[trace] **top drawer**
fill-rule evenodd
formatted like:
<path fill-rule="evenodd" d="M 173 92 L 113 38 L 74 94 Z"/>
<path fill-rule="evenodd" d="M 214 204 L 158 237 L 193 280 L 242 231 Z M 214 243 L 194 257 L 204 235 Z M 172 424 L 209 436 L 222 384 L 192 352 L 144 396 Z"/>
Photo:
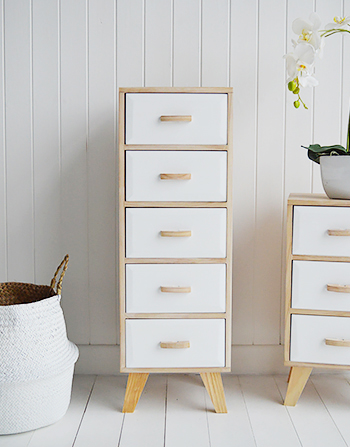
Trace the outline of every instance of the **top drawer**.
<path fill-rule="evenodd" d="M 226 93 L 127 93 L 126 98 L 126 115 L 125 144 L 170 144 L 227 145 L 227 109 L 228 105 Z M 161 121 L 162 116 L 191 117 L 191 121 Z"/>
<path fill-rule="evenodd" d="M 350 257 L 350 208 L 342 207 L 314 206 L 294 206 L 293 223 L 293 254 L 305 255 L 334 256 Z"/>

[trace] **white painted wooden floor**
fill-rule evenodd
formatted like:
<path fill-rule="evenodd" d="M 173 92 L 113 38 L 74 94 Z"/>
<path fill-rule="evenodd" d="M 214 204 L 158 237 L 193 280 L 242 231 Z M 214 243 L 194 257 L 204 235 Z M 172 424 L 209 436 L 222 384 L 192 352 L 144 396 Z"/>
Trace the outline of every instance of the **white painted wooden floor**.
<path fill-rule="evenodd" d="M 281 403 L 286 391 L 286 376 L 242 376 L 224 375 L 224 384 L 229 414 L 216 414 L 198 375 L 154 375 L 150 376 L 135 412 L 131 414 L 121 414 L 126 382 L 126 376 L 76 376 L 74 380 L 71 405 L 65 417 L 54 425 L 31 432 L 8 436 L 0 436 L 0 447 L 165 447 L 295 447 L 339 447 L 350 446 L 350 392 L 349 375 L 312 375 L 297 406 L 286 408 Z"/>

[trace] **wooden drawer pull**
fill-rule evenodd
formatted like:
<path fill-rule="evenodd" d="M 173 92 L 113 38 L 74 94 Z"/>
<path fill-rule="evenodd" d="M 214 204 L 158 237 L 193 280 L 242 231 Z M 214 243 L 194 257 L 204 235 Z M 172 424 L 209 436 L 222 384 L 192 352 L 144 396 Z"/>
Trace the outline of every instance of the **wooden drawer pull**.
<path fill-rule="evenodd" d="M 350 340 L 338 339 L 325 339 L 325 344 L 331 346 L 348 347 L 350 347 Z"/>
<path fill-rule="evenodd" d="M 327 230 L 328 235 L 331 236 L 350 236 L 350 230 L 348 229 L 344 230 Z"/>
<path fill-rule="evenodd" d="M 191 122 L 192 120 L 192 116 L 190 115 L 162 115 L 164 116 L 160 116 L 160 120 L 164 122 L 174 121 L 181 122 Z"/>
<path fill-rule="evenodd" d="M 160 288 L 162 293 L 191 293 L 191 287 L 171 287 L 161 286 Z"/>
<path fill-rule="evenodd" d="M 191 232 L 190 230 L 187 230 L 183 231 L 160 231 L 161 237 L 191 237 Z"/>
<path fill-rule="evenodd" d="M 350 293 L 350 285 L 343 285 L 331 284 L 327 284 L 327 291 L 337 292 L 342 293 Z"/>
<path fill-rule="evenodd" d="M 190 173 L 176 174 L 171 174 L 164 173 L 160 174 L 160 179 L 165 180 L 189 180 L 191 179 L 191 175 Z"/>
<path fill-rule="evenodd" d="M 160 347 L 163 349 L 183 349 L 190 348 L 190 342 L 188 341 L 179 341 L 175 342 L 160 342 Z"/>

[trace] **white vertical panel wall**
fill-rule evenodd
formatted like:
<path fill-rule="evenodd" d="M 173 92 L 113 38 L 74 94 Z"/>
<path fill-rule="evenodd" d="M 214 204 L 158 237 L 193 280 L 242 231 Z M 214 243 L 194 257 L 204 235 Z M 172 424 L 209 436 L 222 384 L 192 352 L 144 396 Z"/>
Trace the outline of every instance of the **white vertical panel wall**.
<path fill-rule="evenodd" d="M 61 159 L 60 200 L 60 226 L 62 251 L 69 253 L 71 260 L 64 284 L 63 304 L 71 337 L 79 343 L 90 343 L 90 328 L 89 283 L 88 270 L 89 266 L 88 209 L 88 73 L 88 3 L 84 0 L 78 0 L 74 2 L 67 0 L 60 0 L 60 26 L 59 30 L 60 42 L 60 52 L 59 56 L 60 66 L 60 155 Z"/>
<path fill-rule="evenodd" d="M 174 25 L 173 44 L 173 86 L 200 86 L 201 64 L 201 0 L 174 0 L 174 10 L 173 21 Z M 186 67 L 185 71 L 182 67 Z"/>
<path fill-rule="evenodd" d="M 317 63 L 318 88 L 303 91 L 303 97 L 309 108 L 296 110 L 292 107 L 293 97 L 285 89 L 284 53 L 291 50 L 291 22 L 298 16 L 307 17 L 315 8 L 324 23 L 338 15 L 350 14 L 350 0 L 285 0 L 278 2 L 270 0 L 119 0 L 0 0 L 0 9 L 0 281 L 31 281 L 48 284 L 57 265 L 66 252 L 71 258 L 63 289 L 63 304 L 70 338 L 81 345 L 92 345 L 95 358 L 118 343 L 116 215 L 118 88 L 130 86 L 232 86 L 234 90 L 233 113 L 234 164 L 233 168 L 234 230 L 233 345 L 279 347 L 283 330 L 284 244 L 286 198 L 292 192 L 317 192 L 321 190 L 319 167 L 308 161 L 305 150 L 299 147 L 314 142 L 334 144 L 345 141 L 350 93 L 348 78 L 350 38 L 335 36 L 327 39 L 323 60 Z"/>
<path fill-rule="evenodd" d="M 7 207 L 6 202 L 6 165 L 5 146 L 4 142 L 5 138 L 5 114 L 4 105 L 5 101 L 4 82 L 4 8 L 3 1 L 1 0 L 0 5 L 0 26 L 1 30 L 0 33 L 1 37 L 0 54 L 0 70 L 2 74 L 0 84 L 0 101 L 1 105 L 0 110 L 0 277 L 3 280 L 7 278 L 7 233 L 6 210 Z"/>
<path fill-rule="evenodd" d="M 234 128 L 233 137 L 233 147 L 235 148 L 233 156 L 233 207 L 235 211 L 233 215 L 234 236 L 233 241 L 234 246 L 233 263 L 235 267 L 233 271 L 233 290 L 234 308 L 232 329 L 233 339 L 237 344 L 246 345 L 254 343 L 254 303 L 255 299 L 254 288 L 255 228 L 256 222 L 255 218 L 256 208 L 255 198 L 256 182 L 257 94 L 258 28 L 258 0 L 246 2 L 236 2 L 232 5 L 230 27 L 231 32 L 230 59 L 230 86 L 234 88 L 233 117 Z M 244 45 L 232 44 L 240 41 L 247 31 L 247 26 L 242 17 L 249 17 L 250 23 L 249 37 Z"/>
<path fill-rule="evenodd" d="M 58 1 L 33 0 L 32 8 L 33 62 L 33 73 L 32 77 L 33 93 L 33 148 L 34 222 L 34 238 L 35 282 L 44 284 L 48 276 L 53 274 L 53 265 L 57 264 L 61 255 L 60 220 L 60 154 L 59 147 L 60 143 L 59 134 L 59 62 L 58 58 L 59 40 L 58 36 L 59 16 Z M 43 70 L 43 60 L 45 60 L 45 70 Z M 41 20 L 45 16 L 45 21 Z"/>
<path fill-rule="evenodd" d="M 88 186 L 88 238 L 89 260 L 88 284 L 90 315 L 90 338 L 97 344 L 107 344 L 117 340 L 116 313 L 117 304 L 115 299 L 116 279 L 115 271 L 116 259 L 115 249 L 116 243 L 116 203 L 115 199 L 116 189 L 116 144 L 117 140 L 116 117 L 116 69 L 115 65 L 116 43 L 116 28 L 115 24 L 116 10 L 114 0 L 89 0 L 88 43 L 88 140 L 87 144 Z M 102 297 L 106 297 L 107 305 L 103 305 Z"/>
<path fill-rule="evenodd" d="M 27 0 L 19 0 L 14 2 L 4 1 L 4 67 L 3 75 L 5 79 L 5 136 L 6 174 L 6 193 L 7 197 L 6 206 L 7 236 L 7 267 L 9 277 L 17 281 L 34 281 L 35 277 L 34 270 L 34 187 L 33 182 L 34 174 L 33 151 L 33 85 L 32 81 L 33 64 L 32 4 Z"/>

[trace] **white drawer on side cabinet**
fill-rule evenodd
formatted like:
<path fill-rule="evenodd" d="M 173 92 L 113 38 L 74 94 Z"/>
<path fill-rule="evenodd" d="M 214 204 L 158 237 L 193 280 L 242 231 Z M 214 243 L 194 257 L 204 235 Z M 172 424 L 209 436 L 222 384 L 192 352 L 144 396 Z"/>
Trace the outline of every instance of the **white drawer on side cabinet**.
<path fill-rule="evenodd" d="M 190 94 L 184 93 L 126 93 L 126 130 L 125 144 L 184 144 L 227 145 L 227 94 L 223 93 Z M 164 121 L 165 117 L 189 117 L 190 121 L 183 120 L 175 121 Z"/>
<path fill-rule="evenodd" d="M 294 206 L 293 241 L 293 254 L 308 255 L 333 256 L 339 256 L 350 257 L 350 208 L 341 207 L 313 206 Z"/>
<path fill-rule="evenodd" d="M 345 311 L 350 311 L 350 263 L 344 262 L 303 261 L 293 261 L 292 302 L 292 307 L 296 308 L 324 310 Z"/>
<path fill-rule="evenodd" d="M 126 257 L 131 258 L 225 258 L 226 254 L 226 209 L 199 208 L 194 209 L 188 208 L 127 208 L 126 213 Z"/>
<path fill-rule="evenodd" d="M 128 264 L 126 268 L 126 313 L 171 313 L 175 312 L 182 313 L 225 312 L 226 278 L 226 264 Z"/>
<path fill-rule="evenodd" d="M 290 361 L 297 362 L 342 365 L 350 365 L 350 347 L 329 345 L 325 343 L 340 344 L 348 341 L 350 345 L 350 318 L 346 317 L 323 316 L 303 315 L 292 315 L 291 328 L 291 340 Z"/>
<path fill-rule="evenodd" d="M 226 201 L 227 160 L 227 151 L 126 151 L 126 201 Z"/>
<path fill-rule="evenodd" d="M 167 320 L 163 319 L 157 320 L 152 319 L 148 320 L 126 320 L 125 336 L 126 340 L 126 368 L 168 368 L 225 367 L 225 321 L 221 319 L 189 319 L 183 320 L 177 319 Z"/>

